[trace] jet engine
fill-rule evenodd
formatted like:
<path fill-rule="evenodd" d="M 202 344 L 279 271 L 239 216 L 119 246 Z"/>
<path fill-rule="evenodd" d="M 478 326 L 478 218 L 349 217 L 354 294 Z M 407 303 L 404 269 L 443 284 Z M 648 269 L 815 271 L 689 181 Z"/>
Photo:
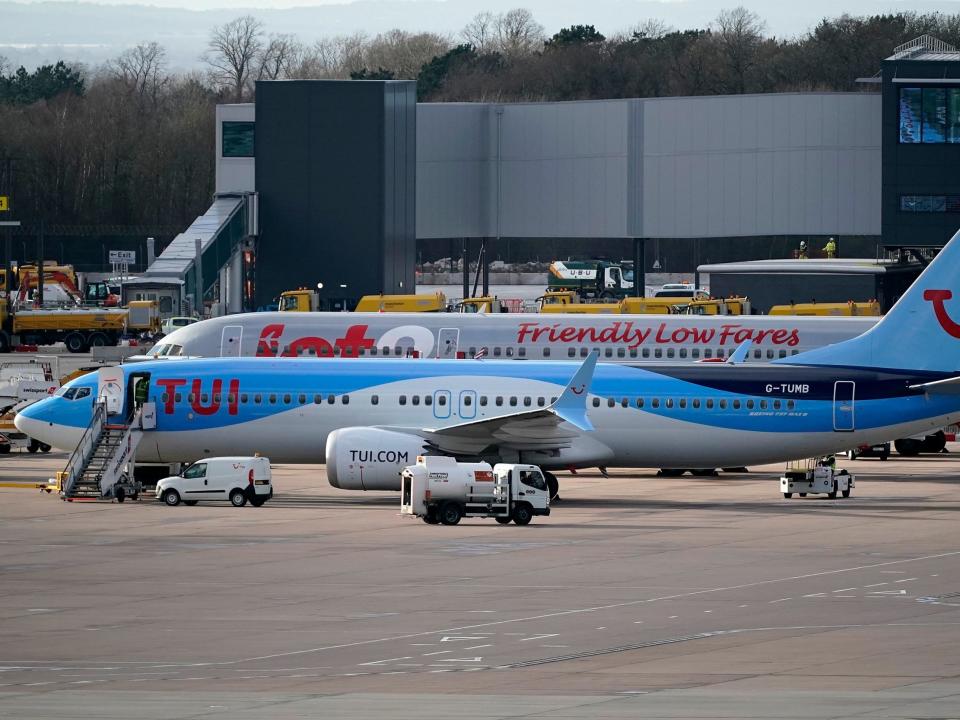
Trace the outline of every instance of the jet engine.
<path fill-rule="evenodd" d="M 399 432 L 361 427 L 349 427 L 336 430 L 329 434 L 326 445 L 327 473 L 329 483 L 335 488 L 355 490 L 400 490 L 400 473 L 405 467 L 416 464 L 417 456 L 425 452 L 425 442 L 419 437 Z"/>

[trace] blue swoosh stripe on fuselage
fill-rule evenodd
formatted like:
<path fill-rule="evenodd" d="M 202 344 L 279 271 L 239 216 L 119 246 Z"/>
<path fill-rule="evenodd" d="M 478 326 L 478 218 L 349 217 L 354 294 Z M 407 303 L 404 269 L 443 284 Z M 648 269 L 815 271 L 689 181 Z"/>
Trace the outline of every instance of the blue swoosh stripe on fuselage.
<path fill-rule="evenodd" d="M 873 371 L 781 366 L 728 367 L 703 365 L 677 366 L 598 365 L 590 392 L 604 401 L 628 398 L 634 410 L 706 426 L 765 432 L 805 432 L 824 429 L 833 411 L 833 386 L 838 379 L 856 382 L 856 424 L 859 429 L 883 426 L 955 411 L 956 398 L 926 397 L 922 392 L 907 390 L 907 385 L 936 378 L 927 373 L 880 373 Z M 231 359 L 182 360 L 176 363 L 146 362 L 132 366 L 128 372 L 152 372 L 151 399 L 162 405 L 157 379 L 201 379 L 201 392 L 211 395 L 213 379 L 223 380 L 220 412 L 212 415 L 195 414 L 186 400 L 191 385 L 178 387 L 183 399 L 170 415 L 158 411 L 158 431 L 182 431 L 226 427 L 277 415 L 298 409 L 297 394 L 339 396 L 363 390 L 400 391 L 386 386 L 410 380 L 437 379 L 437 389 L 443 389 L 443 378 L 465 377 L 533 379 L 558 385 L 558 393 L 580 365 L 567 362 L 352 359 L 287 359 L 279 361 L 251 358 Z M 86 401 L 61 401 L 55 422 L 81 428 L 89 422 L 90 404 Z M 693 398 L 721 400 L 767 400 L 768 410 L 691 408 Z M 262 404 L 241 404 L 237 415 L 227 414 L 228 381 L 238 377 L 241 395 L 263 394 Z M 293 396 L 293 405 L 269 405 L 266 398 L 272 394 Z M 766 391 L 766 385 L 809 386 L 807 392 Z M 674 399 L 674 408 L 651 408 L 651 398 Z M 96 379 L 81 378 L 73 383 L 96 386 Z M 637 396 L 647 399 L 643 410 L 634 408 Z M 785 409 L 787 399 L 796 402 L 793 413 Z M 676 400 L 687 399 L 687 409 L 678 408 Z M 774 399 L 782 401 L 779 412 L 771 408 Z M 588 413 L 597 409 L 588 400 Z M 483 391 L 488 395 L 496 395 L 496 389 Z"/>

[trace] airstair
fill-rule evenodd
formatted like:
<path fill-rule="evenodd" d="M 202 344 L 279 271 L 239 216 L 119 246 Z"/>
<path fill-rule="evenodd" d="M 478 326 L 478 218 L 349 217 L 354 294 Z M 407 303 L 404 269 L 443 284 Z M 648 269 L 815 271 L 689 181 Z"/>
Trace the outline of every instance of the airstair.
<path fill-rule="evenodd" d="M 155 417 L 153 403 L 147 403 L 135 413 L 128 424 L 119 424 L 108 422 L 106 402 L 96 402 L 92 419 L 63 471 L 57 474 L 56 487 L 62 499 L 69 501 L 83 499 L 97 500 L 114 499 L 122 503 L 126 498 L 137 499 L 142 488 L 133 478 L 133 467 L 135 455 L 144 431 L 144 417 L 147 416 L 147 427 L 150 427 L 150 417 Z"/>

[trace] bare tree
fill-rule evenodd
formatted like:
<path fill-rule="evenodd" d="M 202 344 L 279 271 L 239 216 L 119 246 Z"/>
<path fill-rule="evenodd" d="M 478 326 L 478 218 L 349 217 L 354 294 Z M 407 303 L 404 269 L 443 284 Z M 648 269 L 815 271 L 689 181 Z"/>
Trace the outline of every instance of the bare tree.
<path fill-rule="evenodd" d="M 461 31 L 459 36 L 479 53 L 486 53 L 499 51 L 499 44 L 497 34 L 498 16 L 488 11 L 478 13 Z"/>
<path fill-rule="evenodd" d="M 745 92 L 748 74 L 756 63 L 759 50 L 763 42 L 763 34 L 766 28 L 764 21 L 755 13 L 740 6 L 731 10 L 722 10 L 715 22 L 719 51 L 727 66 L 729 78 L 726 90 L 738 93 Z"/>
<path fill-rule="evenodd" d="M 274 80 L 290 76 L 293 69 L 301 65 L 304 51 L 303 46 L 293 35 L 287 34 L 271 35 L 258 57 L 258 66 L 257 79 L 269 79 Z"/>
<path fill-rule="evenodd" d="M 169 81 L 166 71 L 167 59 L 165 49 L 156 42 L 151 42 L 138 45 L 123 52 L 115 61 L 113 65 L 115 74 L 128 88 L 142 97 L 149 96 L 155 100 L 162 87 Z"/>
<path fill-rule="evenodd" d="M 537 22 L 529 10 L 521 8 L 515 8 L 498 17 L 497 34 L 501 52 L 508 57 L 514 57 L 532 52 L 541 47 L 544 39 L 544 27 Z"/>
<path fill-rule="evenodd" d="M 219 88 L 229 88 L 234 102 L 242 102 L 249 94 L 251 78 L 258 68 L 258 60 L 262 55 L 264 44 L 264 34 L 262 22 L 249 15 L 245 15 L 213 28 L 203 60 L 211 67 L 211 79 Z"/>
<path fill-rule="evenodd" d="M 0 76 L 6 75 L 10 72 L 12 68 L 8 59 L 4 56 L 0 54 Z"/>
<path fill-rule="evenodd" d="M 442 55 L 450 49 L 451 45 L 449 39 L 434 33 L 412 33 L 397 29 L 378 35 L 368 44 L 363 53 L 363 67 L 371 69 L 380 68 L 391 71 L 396 78 L 405 79 L 416 78 L 422 66 L 438 55 Z"/>

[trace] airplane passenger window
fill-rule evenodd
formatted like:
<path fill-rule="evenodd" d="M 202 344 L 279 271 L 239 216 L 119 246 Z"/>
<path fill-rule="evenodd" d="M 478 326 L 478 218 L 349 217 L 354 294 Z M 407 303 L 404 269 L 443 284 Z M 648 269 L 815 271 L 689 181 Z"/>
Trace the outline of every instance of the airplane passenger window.
<path fill-rule="evenodd" d="M 659 408 L 660 404 L 660 402 L 658 398 L 653 398 L 651 401 L 651 406 L 654 408 Z"/>
<path fill-rule="evenodd" d="M 507 357 L 512 357 L 514 353 L 514 352 L 512 347 L 509 346 L 505 348 L 505 353 Z"/>
<path fill-rule="evenodd" d="M 727 407 L 727 401 L 724 399 L 720 399 L 719 402 L 719 408 L 722 409 L 726 409 Z"/>
<path fill-rule="evenodd" d="M 187 395 L 188 402 L 192 404 L 195 400 L 195 397 L 193 393 L 191 393 Z"/>
<path fill-rule="evenodd" d="M 643 348 L 642 353 L 642 357 L 646 358 L 650 358 L 650 353 L 649 348 Z"/>
<path fill-rule="evenodd" d="M 593 406 L 595 407 L 599 407 L 600 405 L 600 398 L 594 396 L 593 401 Z"/>
<path fill-rule="evenodd" d="M 795 407 L 795 402 L 792 400 L 788 400 L 787 403 L 787 409 L 792 411 Z"/>
<path fill-rule="evenodd" d="M 719 358 L 723 358 L 725 354 L 725 352 L 723 348 L 718 348 L 716 352 L 716 357 Z"/>
<path fill-rule="evenodd" d="M 477 352 L 477 348 L 474 346 L 470 346 L 468 352 L 469 357 L 473 357 L 475 356 Z"/>
<path fill-rule="evenodd" d="M 350 400 L 350 396 L 347 394 L 345 394 L 341 396 L 341 401 L 343 405 L 349 404 Z"/>
<path fill-rule="evenodd" d="M 493 355 L 496 357 L 500 357 L 501 355 L 501 348 L 498 346 L 493 348 Z"/>
<path fill-rule="evenodd" d="M 518 400 L 516 396 L 511 396 L 509 400 L 509 404 L 514 407 L 517 406 Z"/>
<path fill-rule="evenodd" d="M 749 409 L 754 409 L 754 402 L 751 398 L 746 401 L 746 407 Z"/>
<path fill-rule="evenodd" d="M 740 409 L 741 405 L 740 399 L 736 399 L 732 401 L 732 408 L 736 410 L 736 409 Z"/>
<path fill-rule="evenodd" d="M 668 408 L 673 408 L 673 399 L 668 397 L 665 401 L 665 407 Z"/>
<path fill-rule="evenodd" d="M 537 403 L 538 407 L 544 407 L 546 403 L 545 398 L 541 396 L 537 398 Z"/>
<path fill-rule="evenodd" d="M 481 396 L 479 400 L 480 407 L 481 406 L 487 406 L 488 400 L 487 396 Z"/>
<path fill-rule="evenodd" d="M 182 401 L 182 396 L 179 392 L 175 394 L 175 402 L 177 403 L 181 403 Z"/>
<path fill-rule="evenodd" d="M 694 358 L 699 358 L 700 356 L 700 350 L 697 348 L 695 348 L 691 350 L 691 356 Z"/>
<path fill-rule="evenodd" d="M 227 394 L 227 399 L 228 403 L 232 405 L 236 402 L 236 396 L 232 393 Z"/>
<path fill-rule="evenodd" d="M 759 406 L 761 410 L 763 410 L 767 409 L 767 401 L 762 399 L 759 402 Z"/>
<path fill-rule="evenodd" d="M 693 409 L 699 409 L 701 405 L 701 401 L 700 400 L 695 398 L 696 399 L 693 399 L 691 404 L 692 404 Z"/>
<path fill-rule="evenodd" d="M 788 355 L 787 354 L 786 350 L 781 349 L 778 353 L 778 357 L 780 358 L 784 358 Z"/>
<path fill-rule="evenodd" d="M 284 394 L 283 399 L 283 403 L 286 404 L 290 404 L 292 400 L 292 398 L 290 394 Z"/>
<path fill-rule="evenodd" d="M 625 408 L 629 407 L 629 399 L 625 397 L 621 399 L 621 406 Z"/>
<path fill-rule="evenodd" d="M 654 356 L 657 358 L 661 358 L 663 354 L 661 348 L 656 348 L 654 352 Z"/>
<path fill-rule="evenodd" d="M 768 349 L 767 352 L 767 358 L 770 359 L 774 358 L 774 352 L 772 349 Z"/>
<path fill-rule="evenodd" d="M 389 348 L 387 347 L 383 347 L 380 351 L 382 355 L 387 356 L 389 355 Z"/>
<path fill-rule="evenodd" d="M 276 404 L 277 398 L 276 394 L 271 394 L 269 397 L 269 403 L 272 404 Z"/>
<path fill-rule="evenodd" d="M 550 357 L 551 353 L 551 349 L 548 347 L 544 347 L 542 353 L 543 357 Z"/>
<path fill-rule="evenodd" d="M 758 349 L 754 351 L 754 358 L 759 360 L 762 356 L 762 351 Z"/>
<path fill-rule="evenodd" d="M 406 405 L 406 403 L 407 399 L 405 395 L 400 395 L 399 398 L 399 404 L 402 406 Z"/>
<path fill-rule="evenodd" d="M 669 358 L 673 358 L 675 354 L 675 352 L 673 348 L 668 348 L 667 351 L 667 357 Z"/>
<path fill-rule="evenodd" d="M 569 348 L 568 349 L 568 357 L 572 358 L 576 356 L 576 349 L 572 347 L 571 347 Z"/>
<path fill-rule="evenodd" d="M 334 404 L 336 400 L 336 398 L 334 394 L 329 394 L 327 397 L 327 403 L 330 404 Z"/>
<path fill-rule="evenodd" d="M 605 353 L 605 357 L 609 358 L 613 356 L 613 349 L 608 347 L 609 348 L 605 348 L 604 355 Z"/>
<path fill-rule="evenodd" d="M 679 350 L 679 357 L 682 358 L 686 358 L 687 356 L 687 351 L 684 347 Z"/>
<path fill-rule="evenodd" d="M 517 351 L 519 357 L 526 357 L 526 348 L 524 347 L 519 347 Z M 548 348 L 547 351 L 549 350 Z"/>
<path fill-rule="evenodd" d="M 298 401 L 300 405 L 302 405 L 306 404 L 307 400 L 306 395 L 301 393 L 298 397 Z"/>
<path fill-rule="evenodd" d="M 215 404 L 219 404 L 221 400 L 220 394 L 218 393 L 213 396 L 213 400 Z M 202 396 L 202 400 L 205 404 L 207 401 L 207 394 L 203 394 Z"/>
<path fill-rule="evenodd" d="M 248 403 L 248 394 L 244 393 L 243 392 L 240 396 L 240 401 L 243 405 Z"/>
<path fill-rule="evenodd" d="M 687 402 L 685 398 L 682 398 L 678 400 L 679 408 L 684 409 L 686 408 Z"/>
<path fill-rule="evenodd" d="M 618 348 L 617 351 L 617 357 L 621 358 L 625 358 L 626 352 L 624 348 Z"/>
<path fill-rule="evenodd" d="M 799 353 L 799 351 L 795 349 L 791 351 L 791 355 L 795 355 Z"/>
<path fill-rule="evenodd" d="M 464 395 L 462 399 L 465 407 L 468 407 L 472 405 L 472 397 L 469 395 Z"/>
<path fill-rule="evenodd" d="M 496 396 L 495 401 L 496 406 L 502 406 L 503 404 L 503 397 L 501 396 Z"/>
<path fill-rule="evenodd" d="M 637 398 L 636 399 L 636 407 L 639 408 L 643 408 L 644 406 L 644 402 L 643 398 L 639 397 Z"/>
<path fill-rule="evenodd" d="M 781 401 L 778 399 L 773 401 L 773 409 L 777 410 L 781 410 L 782 405 Z"/>
<path fill-rule="evenodd" d="M 359 353 L 360 356 L 362 356 L 366 354 L 366 349 L 364 348 L 360 348 Z"/>
<path fill-rule="evenodd" d="M 433 398 L 431 395 L 428 395 L 424 397 L 424 404 L 427 406 L 432 406 Z"/>
<path fill-rule="evenodd" d="M 165 404 L 167 403 L 169 398 L 168 393 L 163 393 L 161 396 L 161 402 Z M 39 274 L 38 272 L 38 276 L 39 278 Z"/>
<path fill-rule="evenodd" d="M 609 397 L 607 403 L 608 407 L 614 407 L 616 403 L 615 399 L 611 397 L 610 399 Z"/>
<path fill-rule="evenodd" d="M 437 398 L 437 404 L 440 406 L 445 406 L 447 403 L 447 399 L 446 395 L 439 395 Z"/>
<path fill-rule="evenodd" d="M 256 394 L 254 398 L 254 402 L 258 405 L 262 403 L 262 397 L 260 394 Z"/>
<path fill-rule="evenodd" d="M 630 357 L 633 358 L 637 358 L 638 354 L 637 352 L 637 348 L 631 348 L 630 351 Z"/>
<path fill-rule="evenodd" d="M 396 356 L 400 356 L 404 354 L 403 350 L 400 346 L 396 346 L 394 349 L 394 353 Z"/>
<path fill-rule="evenodd" d="M 419 406 L 420 404 L 420 397 L 419 395 L 415 395 L 411 397 L 411 402 L 413 406 Z"/>
<path fill-rule="evenodd" d="M 583 347 L 580 350 L 580 355 L 581 357 L 585 357 L 589 354 L 588 349 L 589 348 Z"/>
<path fill-rule="evenodd" d="M 712 349 L 708 348 L 704 350 L 703 355 L 706 359 L 712 358 L 713 353 Z"/>
<path fill-rule="evenodd" d="M 371 395 L 371 404 L 374 405 L 378 405 L 379 403 L 379 399 L 378 395 L 374 394 L 375 395 Z"/>
<path fill-rule="evenodd" d="M 714 405 L 714 400 L 709 398 L 705 400 L 705 405 L 706 409 L 713 409 Z"/>
<path fill-rule="evenodd" d="M 324 397 L 320 394 L 315 394 L 313 400 L 314 404 L 321 404 Z"/>
<path fill-rule="evenodd" d="M 524 406 L 529 408 L 532 404 L 532 398 L 529 396 L 524 396 L 523 401 Z"/>

